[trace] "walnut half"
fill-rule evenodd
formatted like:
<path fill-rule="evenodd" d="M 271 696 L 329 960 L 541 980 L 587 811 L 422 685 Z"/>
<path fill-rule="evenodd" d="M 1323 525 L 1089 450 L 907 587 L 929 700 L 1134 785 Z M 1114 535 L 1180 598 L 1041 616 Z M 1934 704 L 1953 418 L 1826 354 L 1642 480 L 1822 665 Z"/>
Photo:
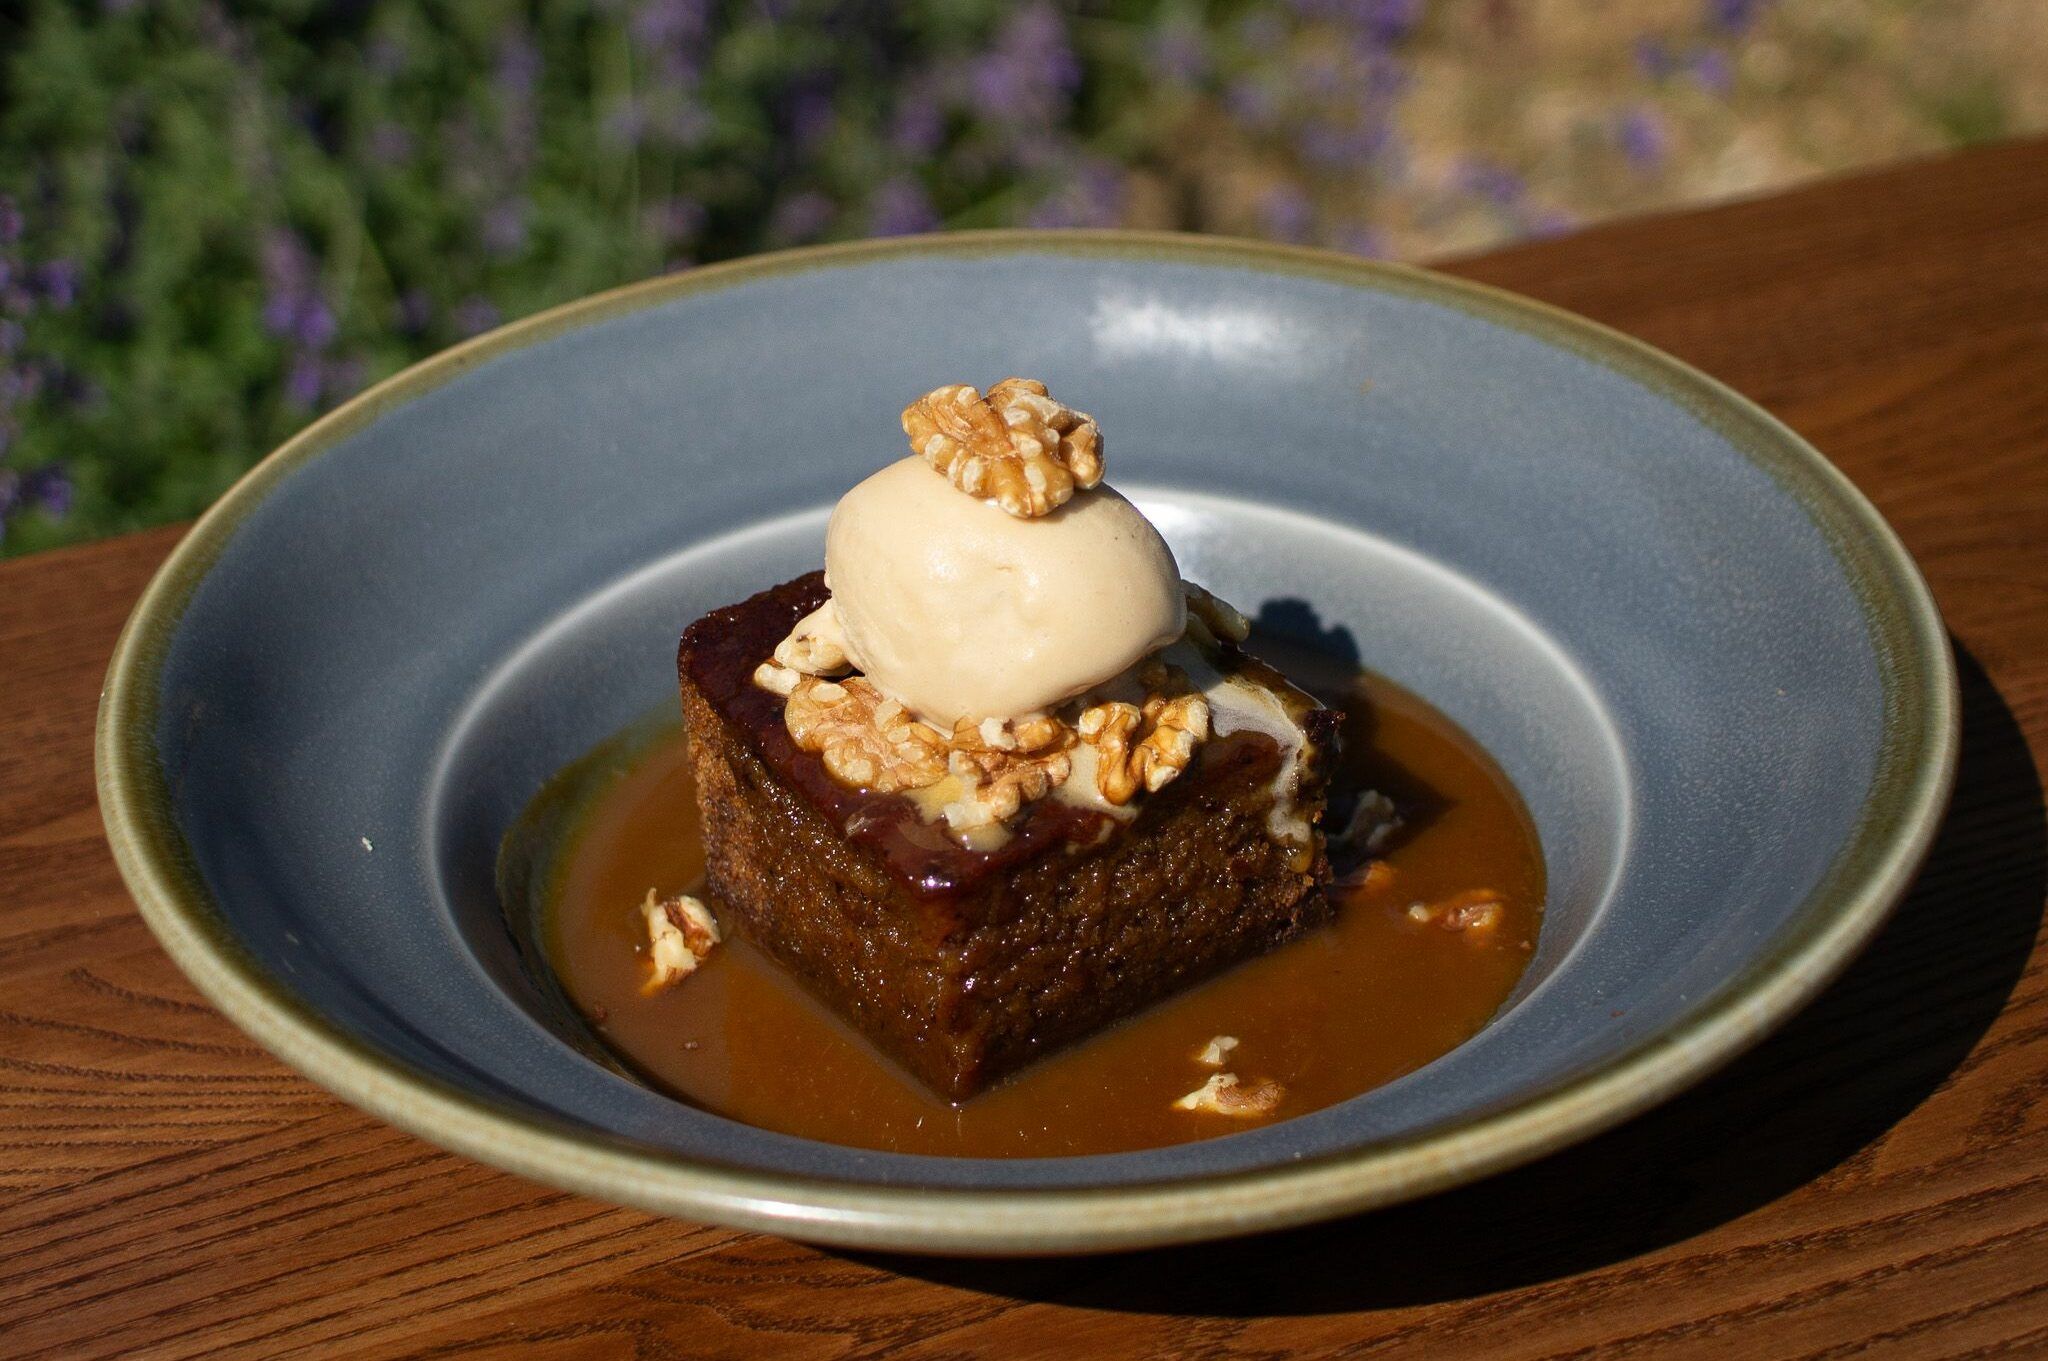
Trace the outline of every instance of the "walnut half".
<path fill-rule="evenodd" d="M 1096 787 L 1105 801 L 1121 807 L 1141 789 L 1156 793 L 1183 772 L 1192 761 L 1196 746 L 1209 735 L 1210 715 L 1207 699 L 1198 692 L 1168 694 L 1148 686 L 1150 692 L 1142 707 L 1118 700 L 1091 706 L 1081 713 L 1076 727 L 1081 738 L 1096 749 Z"/>
<path fill-rule="evenodd" d="M 1043 383 L 1011 377 L 996 384 L 984 396 L 969 384 L 948 385 L 933 390 L 904 409 L 901 422 L 913 450 L 966 495 L 991 501 L 1013 516 L 1028 519 L 1046 515 L 1071 498 L 1075 490 L 1097 486 L 1103 474 L 1101 433 L 1094 419 L 1051 399 Z"/>
<path fill-rule="evenodd" d="M 900 702 L 883 697 L 870 681 L 857 675 L 836 681 L 786 671 L 795 677 L 785 699 L 784 724 L 799 748 L 819 754 L 828 772 L 841 783 L 889 794 L 937 783 L 947 772 L 947 739 L 937 730 L 913 718 Z"/>

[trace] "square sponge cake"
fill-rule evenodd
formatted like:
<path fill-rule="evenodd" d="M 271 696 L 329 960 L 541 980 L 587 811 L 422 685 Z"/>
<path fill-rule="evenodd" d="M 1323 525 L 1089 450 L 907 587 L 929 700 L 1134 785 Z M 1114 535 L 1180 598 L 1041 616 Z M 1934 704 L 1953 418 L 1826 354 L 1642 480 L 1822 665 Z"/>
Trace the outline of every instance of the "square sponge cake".
<path fill-rule="evenodd" d="M 782 697 L 754 677 L 795 625 L 829 599 L 822 573 L 814 572 L 702 617 L 683 633 L 677 657 L 681 697 L 708 858 L 708 887 L 732 925 L 883 1051 L 944 1097 L 961 1100 L 1044 1055 L 1325 921 L 1331 913 L 1320 819 L 1338 718 L 1227 641 L 1209 639 L 1208 662 L 1240 692 L 1256 686 L 1299 730 L 1291 744 L 1266 725 L 1218 726 L 1175 779 L 1115 810 L 1047 796 L 1024 801 L 995 838 L 960 838 L 913 796 L 845 783 L 791 736 Z"/>

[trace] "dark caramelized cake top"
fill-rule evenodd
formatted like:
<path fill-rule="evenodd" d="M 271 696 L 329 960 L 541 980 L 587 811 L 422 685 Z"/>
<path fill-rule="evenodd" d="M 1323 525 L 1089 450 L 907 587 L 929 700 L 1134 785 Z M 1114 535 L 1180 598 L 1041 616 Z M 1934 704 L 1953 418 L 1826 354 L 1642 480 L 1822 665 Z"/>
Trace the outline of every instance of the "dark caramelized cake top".
<path fill-rule="evenodd" d="M 1011 838 L 995 849 L 975 850 L 959 844 L 942 825 L 926 821 L 908 797 L 849 787 L 830 776 L 818 755 L 797 748 L 784 723 L 782 697 L 753 684 L 753 673 L 797 622 L 829 598 L 822 571 L 812 572 L 699 618 L 683 632 L 678 653 L 679 674 L 699 690 L 749 748 L 786 785 L 850 840 L 873 848 L 893 875 L 919 896 L 945 897 L 972 892 L 989 880 L 1045 853 L 1084 853 L 1117 836 L 1146 835 L 1150 825 L 1187 800 L 1213 799 L 1253 781 L 1272 781 L 1283 759 L 1278 743 L 1261 733 L 1241 731 L 1203 743 L 1188 774 L 1148 797 L 1138 817 L 1128 822 L 1051 797 L 1031 801 L 1011 823 Z M 1304 720 L 1310 743 L 1327 751 L 1340 717 L 1333 711 L 1319 709 Z"/>

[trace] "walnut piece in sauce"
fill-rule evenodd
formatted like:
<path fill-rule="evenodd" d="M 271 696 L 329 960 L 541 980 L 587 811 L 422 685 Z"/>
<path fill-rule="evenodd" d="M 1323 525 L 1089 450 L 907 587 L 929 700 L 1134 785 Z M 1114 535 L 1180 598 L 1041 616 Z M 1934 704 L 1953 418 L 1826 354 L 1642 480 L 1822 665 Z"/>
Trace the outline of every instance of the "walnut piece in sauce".
<path fill-rule="evenodd" d="M 1407 919 L 1421 925 L 1433 925 L 1446 931 L 1458 934 L 1476 947 L 1492 943 L 1505 919 L 1504 895 L 1489 889 L 1476 889 L 1463 892 L 1436 903 L 1414 902 L 1406 910 Z"/>
<path fill-rule="evenodd" d="M 1213 1075 L 1199 1088 L 1172 1102 L 1175 1109 L 1194 1112 L 1203 1112 L 1239 1118 L 1256 1118 L 1271 1114 L 1285 1096 L 1285 1089 L 1279 1084 L 1266 1079 L 1247 1086 L 1232 1072 L 1220 1072 Z"/>
<path fill-rule="evenodd" d="M 723 939 L 716 920 L 702 900 L 687 894 L 661 900 L 651 887 L 640 908 L 647 929 L 652 972 L 642 991 L 651 994 L 675 984 L 691 974 Z"/>
<path fill-rule="evenodd" d="M 965 383 L 939 387 L 914 402 L 902 412 L 902 425 L 913 451 L 966 495 L 992 502 L 1012 516 L 1029 519 L 1045 515 L 1071 499 L 1076 489 L 1091 489 L 1101 481 L 1103 470 L 1101 433 L 1094 419 L 1051 399 L 1043 383 L 1011 377 L 991 387 L 985 396 Z"/>
<path fill-rule="evenodd" d="M 1344 827 L 1330 837 L 1332 855 L 1365 857 L 1378 854 L 1404 823 L 1393 800 L 1378 790 L 1367 790 L 1360 794 Z"/>

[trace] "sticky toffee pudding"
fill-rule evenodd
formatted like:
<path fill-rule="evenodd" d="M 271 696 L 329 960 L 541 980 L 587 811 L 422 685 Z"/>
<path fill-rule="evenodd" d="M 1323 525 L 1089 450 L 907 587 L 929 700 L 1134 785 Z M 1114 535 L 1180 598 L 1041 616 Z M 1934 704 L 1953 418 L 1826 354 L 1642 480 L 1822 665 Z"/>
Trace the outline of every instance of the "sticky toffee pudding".
<path fill-rule="evenodd" d="M 1513 796 L 1486 761 L 1416 701 L 1305 655 L 1279 659 L 1248 649 L 1248 619 L 1181 575 L 1165 539 L 1106 483 L 1100 427 L 1029 380 L 935 388 L 901 413 L 913 453 L 849 489 L 828 523 L 824 567 L 691 622 L 676 652 L 684 739 L 623 779 L 576 840 L 545 933 L 567 993 L 633 1067 L 695 1101 L 757 1124 L 858 1145 L 937 1152 L 1048 1155 L 1164 1144 L 1283 1118 L 1353 1095 L 1455 1045 L 1496 1009 L 1529 957 L 1542 893 L 1540 859 Z M 1404 744 L 1428 760 L 1404 769 Z"/>

